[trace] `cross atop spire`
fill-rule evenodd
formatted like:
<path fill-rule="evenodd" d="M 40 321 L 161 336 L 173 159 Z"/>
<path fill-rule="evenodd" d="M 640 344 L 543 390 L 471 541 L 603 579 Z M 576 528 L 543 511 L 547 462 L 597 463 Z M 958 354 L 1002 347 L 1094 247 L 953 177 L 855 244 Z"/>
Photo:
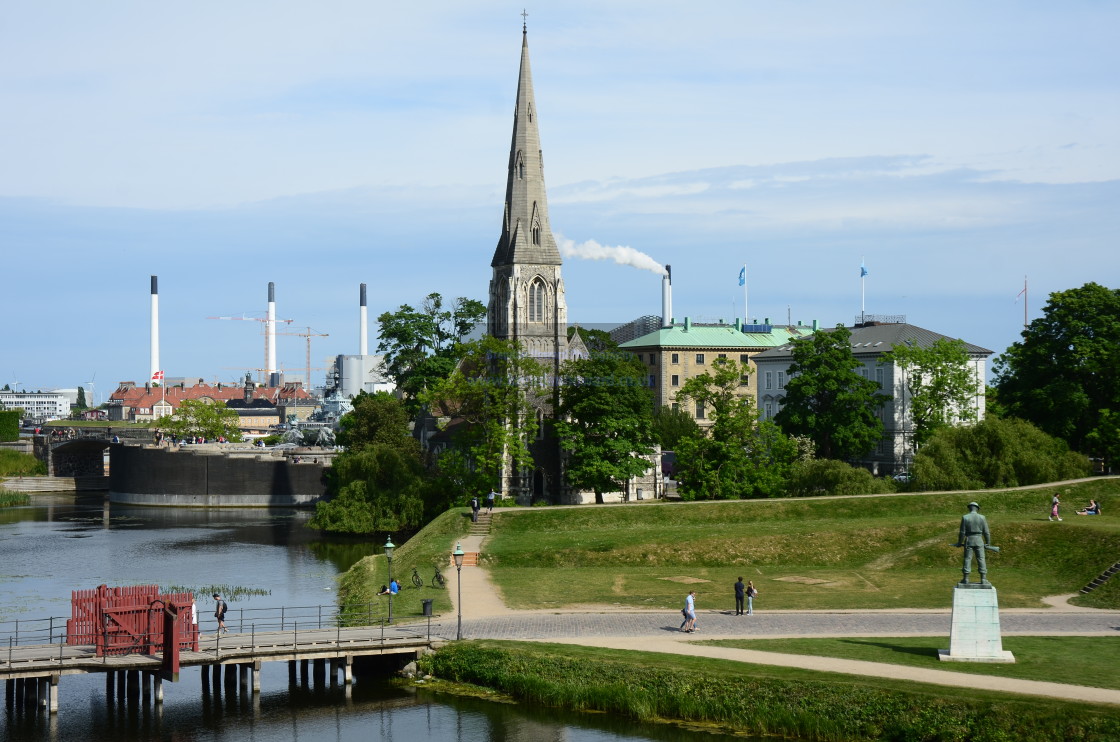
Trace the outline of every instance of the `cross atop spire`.
<path fill-rule="evenodd" d="M 494 254 L 492 266 L 519 264 L 560 265 L 561 259 L 550 227 L 543 171 L 542 155 L 530 67 L 527 37 L 523 35 L 521 62 L 515 106 L 513 132 L 507 172 L 507 183 L 501 236 Z"/>
<path fill-rule="evenodd" d="M 528 13 L 523 7 L 523 11 L 521 14 L 523 18 L 523 34 L 527 34 L 527 19 Z"/>

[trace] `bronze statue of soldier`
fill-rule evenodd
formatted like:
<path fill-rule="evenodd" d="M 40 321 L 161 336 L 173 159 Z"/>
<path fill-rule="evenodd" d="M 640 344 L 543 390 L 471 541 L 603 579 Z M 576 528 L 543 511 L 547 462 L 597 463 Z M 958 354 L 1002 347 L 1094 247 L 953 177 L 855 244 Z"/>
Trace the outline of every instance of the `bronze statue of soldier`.
<path fill-rule="evenodd" d="M 964 548 L 964 555 L 961 584 L 969 584 L 969 577 L 973 556 L 975 556 L 980 577 L 980 584 L 989 584 L 986 578 L 987 572 L 985 550 L 998 552 L 999 548 L 990 544 L 990 534 L 986 518 L 978 512 L 981 505 L 972 501 L 968 505 L 969 512 L 961 517 L 958 541 L 955 546 Z"/>

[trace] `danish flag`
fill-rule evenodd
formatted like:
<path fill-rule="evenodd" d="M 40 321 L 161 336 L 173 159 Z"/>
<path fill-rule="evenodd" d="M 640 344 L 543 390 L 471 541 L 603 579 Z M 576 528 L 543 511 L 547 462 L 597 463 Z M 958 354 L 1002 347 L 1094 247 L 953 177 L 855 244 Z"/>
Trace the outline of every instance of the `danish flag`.
<path fill-rule="evenodd" d="M 152 375 L 151 381 L 162 381 L 164 378 L 164 371 L 160 370 L 156 370 Z"/>

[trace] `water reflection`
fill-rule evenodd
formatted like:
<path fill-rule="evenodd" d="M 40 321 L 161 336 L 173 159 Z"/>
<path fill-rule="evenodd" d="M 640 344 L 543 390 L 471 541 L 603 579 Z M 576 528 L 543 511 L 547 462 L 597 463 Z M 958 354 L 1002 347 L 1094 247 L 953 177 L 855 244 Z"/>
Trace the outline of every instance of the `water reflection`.
<path fill-rule="evenodd" d="M 361 677 L 353 687 L 313 678 L 290 681 L 286 662 L 263 664 L 260 693 L 245 692 L 238 678 L 232 686 L 211 680 L 204 686 L 199 668 L 185 668 L 178 683 L 165 682 L 162 706 L 128 698 L 127 692 L 107 693 L 105 675 L 64 676 L 59 685 L 60 710 L 55 716 L 33 707 L 11 705 L 4 711 L 0 739 L 14 742 L 152 740 L 227 742 L 299 740 L 371 740 L 375 742 L 412 742 L 422 739 L 589 742 L 603 740 L 653 740 L 671 742 L 696 739 L 697 733 L 665 726 L 645 726 L 603 715 L 573 714 L 439 694 L 426 690 L 401 690 L 379 678 Z M 359 558 L 380 549 L 378 545 L 349 539 L 326 540 L 304 526 L 311 513 L 300 510 L 175 509 L 109 505 L 99 497 L 37 499 L 34 506 L 0 509 L 1 620 L 70 615 L 70 591 L 104 584 L 225 584 L 266 589 L 272 592 L 229 607 L 334 604 L 334 578 Z M 209 605 L 200 600 L 200 617 L 209 622 Z M 704 735 L 702 739 L 723 740 L 733 738 Z"/>

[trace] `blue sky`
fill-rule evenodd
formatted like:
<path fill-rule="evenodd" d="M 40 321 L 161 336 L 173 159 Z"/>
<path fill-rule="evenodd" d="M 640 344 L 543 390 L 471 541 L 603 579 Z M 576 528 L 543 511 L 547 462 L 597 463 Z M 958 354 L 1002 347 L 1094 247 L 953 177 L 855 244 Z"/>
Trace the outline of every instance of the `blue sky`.
<path fill-rule="evenodd" d="M 32 388 L 75 386 L 95 378 L 99 398 L 121 380 L 144 381 L 148 372 L 148 275 L 160 275 L 162 364 L 168 375 L 230 380 L 263 363 L 259 323 L 206 320 L 213 315 L 263 314 L 268 280 L 277 283 L 278 315 L 325 334 L 311 344 L 314 367 L 333 354 L 357 352 L 357 284 L 369 284 L 371 316 L 434 292 L 485 299 L 500 219 L 519 55 L 522 5 L 505 2 L 390 4 L 366 2 L 201 2 L 173 8 L 137 2 L 7 4 L 0 32 L 0 258 L 6 295 L 0 381 Z M 910 322 L 1002 352 L 1022 330 L 1022 304 L 1014 301 L 1028 275 L 1032 317 L 1051 293 L 1094 281 L 1120 287 L 1120 96 L 1119 5 L 1098 2 L 776 3 L 730 1 L 689 6 L 669 2 L 555 3 L 528 9 L 529 38 L 553 229 L 568 240 L 630 246 L 674 267 L 674 313 L 708 321 L 742 313 L 739 267 L 748 264 L 751 317 L 851 323 L 860 308 L 859 264 L 867 262 L 866 311 L 906 315 Z M 660 281 L 653 272 L 574 258 L 563 267 L 571 321 L 623 321 L 660 311 Z M 280 337 L 279 362 L 295 374 L 305 365 L 302 337 Z"/>

